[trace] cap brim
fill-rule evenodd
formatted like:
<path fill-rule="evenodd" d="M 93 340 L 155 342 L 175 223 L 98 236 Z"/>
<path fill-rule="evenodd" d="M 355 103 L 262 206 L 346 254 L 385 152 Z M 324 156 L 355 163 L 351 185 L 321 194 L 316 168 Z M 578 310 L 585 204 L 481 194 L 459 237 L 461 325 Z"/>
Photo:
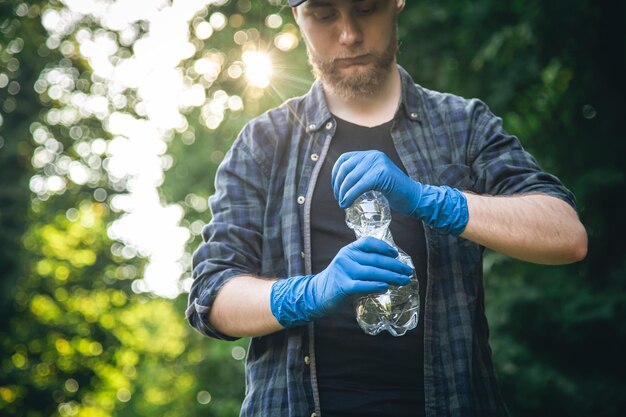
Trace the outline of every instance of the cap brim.
<path fill-rule="evenodd" d="M 307 0 L 289 0 L 289 3 L 291 7 L 295 7 L 301 4 Z"/>

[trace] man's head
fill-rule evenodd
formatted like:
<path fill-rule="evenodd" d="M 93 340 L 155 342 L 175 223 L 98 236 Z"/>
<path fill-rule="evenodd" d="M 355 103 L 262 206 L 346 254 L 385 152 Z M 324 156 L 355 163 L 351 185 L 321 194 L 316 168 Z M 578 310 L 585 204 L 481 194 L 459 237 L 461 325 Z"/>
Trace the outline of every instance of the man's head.
<path fill-rule="evenodd" d="M 310 62 L 314 73 L 324 86 L 343 98 L 350 99 L 371 96 L 376 93 L 394 68 L 397 46 L 396 25 L 397 15 L 404 5 L 404 0 L 289 0 L 296 20 L 306 44 Z"/>

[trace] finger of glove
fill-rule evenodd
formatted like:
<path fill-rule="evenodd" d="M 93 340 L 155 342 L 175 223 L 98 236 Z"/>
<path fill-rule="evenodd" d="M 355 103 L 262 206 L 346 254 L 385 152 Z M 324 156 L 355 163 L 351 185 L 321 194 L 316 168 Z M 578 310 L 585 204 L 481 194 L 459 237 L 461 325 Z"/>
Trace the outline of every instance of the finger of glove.
<path fill-rule="evenodd" d="M 361 161 L 364 155 L 364 152 L 354 151 L 356 152 L 348 152 L 341 155 L 333 167 L 331 181 L 331 185 L 335 199 L 339 202 L 339 193 L 340 187 L 343 182 L 346 175 L 353 170 L 356 165 Z"/>
<path fill-rule="evenodd" d="M 386 242 L 380 239 L 370 236 L 364 236 L 351 243 L 345 247 L 346 250 L 351 251 L 360 251 L 370 253 L 377 253 L 383 255 L 389 256 L 394 258 L 398 256 L 398 250 Z"/>
<path fill-rule="evenodd" d="M 375 268 L 405 276 L 408 276 L 412 274 L 413 270 L 412 268 L 399 260 L 393 257 L 388 256 L 375 253 L 369 253 L 356 251 L 351 254 L 351 261 L 357 264 L 355 265 L 350 265 L 347 269 L 349 273 L 351 269 L 358 271 L 361 268 Z"/>
<path fill-rule="evenodd" d="M 349 291 L 350 294 L 354 294 L 373 293 L 385 292 L 389 288 L 388 284 L 382 282 L 368 281 L 354 281 Z"/>
<path fill-rule="evenodd" d="M 350 159 L 357 154 L 361 152 L 359 151 L 352 151 L 350 152 L 346 152 L 340 155 L 339 157 L 333 166 L 331 176 L 331 187 L 333 187 L 335 182 L 335 179 L 337 175 L 337 173 L 343 163 L 344 163 L 349 159 Z"/>
<path fill-rule="evenodd" d="M 349 276 L 350 281 L 372 281 L 383 282 L 388 284 L 401 286 L 409 283 L 410 275 L 390 271 L 390 270 L 375 266 L 359 266 L 352 269 Z"/>
<path fill-rule="evenodd" d="M 375 190 L 380 190 L 380 185 L 377 181 L 378 177 L 377 172 L 378 167 L 372 166 L 370 161 L 363 159 L 349 172 L 345 176 L 343 180 L 339 185 L 338 198 L 338 203 L 341 208 L 347 208 L 362 194 L 368 191 Z"/>

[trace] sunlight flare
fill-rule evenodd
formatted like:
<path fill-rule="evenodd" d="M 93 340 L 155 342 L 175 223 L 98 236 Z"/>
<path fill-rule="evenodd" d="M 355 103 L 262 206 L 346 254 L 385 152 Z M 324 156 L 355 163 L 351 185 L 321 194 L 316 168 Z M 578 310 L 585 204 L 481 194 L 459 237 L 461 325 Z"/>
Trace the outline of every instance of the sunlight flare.
<path fill-rule="evenodd" d="M 245 51 L 242 56 L 242 59 L 245 65 L 245 74 L 250 85 L 259 88 L 265 88 L 269 86 L 272 72 L 272 64 L 268 55 L 264 53 L 256 51 Z"/>

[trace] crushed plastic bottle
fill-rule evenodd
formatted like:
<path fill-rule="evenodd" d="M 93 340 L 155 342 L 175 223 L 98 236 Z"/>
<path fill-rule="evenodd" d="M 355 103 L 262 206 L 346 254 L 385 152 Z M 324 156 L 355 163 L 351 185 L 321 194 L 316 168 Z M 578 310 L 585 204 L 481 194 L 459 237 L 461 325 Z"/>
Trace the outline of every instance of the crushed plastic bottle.
<path fill-rule="evenodd" d="M 399 260 L 413 268 L 409 284 L 400 287 L 392 286 L 384 293 L 370 294 L 356 297 L 354 303 L 356 318 L 359 325 L 367 334 L 375 335 L 385 330 L 394 336 L 403 336 L 407 331 L 416 327 L 418 323 L 420 305 L 419 290 L 419 283 L 415 274 L 415 270 L 410 256 L 397 246 L 393 240 L 389 227 L 391 220 L 391 213 L 388 201 L 384 195 L 376 191 L 369 191 L 358 197 L 355 201 L 346 211 L 346 224 L 355 231 L 357 239 L 367 235 L 383 240 L 398 250 Z"/>

